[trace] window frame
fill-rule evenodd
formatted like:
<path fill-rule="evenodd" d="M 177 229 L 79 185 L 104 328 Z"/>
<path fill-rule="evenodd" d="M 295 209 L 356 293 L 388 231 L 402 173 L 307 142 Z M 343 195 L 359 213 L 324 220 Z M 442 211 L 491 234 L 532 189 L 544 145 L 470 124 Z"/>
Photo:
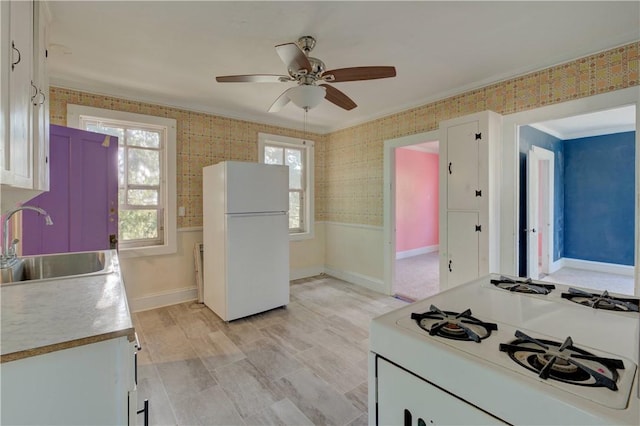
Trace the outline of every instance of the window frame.
<path fill-rule="evenodd" d="M 160 129 L 165 133 L 164 146 L 160 156 L 161 180 L 160 184 L 161 188 L 159 195 L 159 205 L 162 211 L 159 220 L 159 231 L 163 231 L 163 236 L 153 240 L 154 242 L 162 240 L 160 244 L 146 245 L 143 239 L 132 242 L 119 242 L 119 255 L 123 258 L 177 253 L 177 200 L 176 189 L 177 185 L 176 166 L 176 120 L 167 118 L 77 105 L 67 104 L 67 126 L 84 130 L 81 126 L 83 119 L 103 120 L 109 122 L 120 122 L 124 124 L 137 124 L 141 127 Z"/>
<path fill-rule="evenodd" d="M 258 162 L 264 164 L 265 158 L 265 146 L 270 146 L 282 148 L 293 148 L 302 150 L 303 154 L 303 164 L 305 168 L 303 190 L 303 214 L 301 220 L 302 228 L 299 230 L 290 228 L 289 235 L 291 240 L 300 240 L 314 238 L 314 218 L 315 214 L 314 209 L 314 141 L 303 139 L 264 133 L 258 133 Z M 297 192 L 301 190 L 289 188 L 289 192 L 293 191 Z"/>

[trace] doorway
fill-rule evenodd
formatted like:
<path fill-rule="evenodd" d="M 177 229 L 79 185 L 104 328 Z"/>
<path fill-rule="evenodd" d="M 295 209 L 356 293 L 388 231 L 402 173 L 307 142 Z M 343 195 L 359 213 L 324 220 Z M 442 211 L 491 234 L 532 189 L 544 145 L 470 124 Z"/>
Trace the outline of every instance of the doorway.
<path fill-rule="evenodd" d="M 530 124 L 519 128 L 520 175 L 519 254 L 519 275 L 582 287 L 628 294 L 634 294 L 634 276 L 635 178 L 636 114 L 635 105 Z"/>
<path fill-rule="evenodd" d="M 438 131 L 431 132 L 384 141 L 384 233 L 385 241 L 384 264 L 385 287 L 388 293 L 410 301 L 422 299 L 439 292 L 438 209 L 439 204 L 438 165 Z"/>

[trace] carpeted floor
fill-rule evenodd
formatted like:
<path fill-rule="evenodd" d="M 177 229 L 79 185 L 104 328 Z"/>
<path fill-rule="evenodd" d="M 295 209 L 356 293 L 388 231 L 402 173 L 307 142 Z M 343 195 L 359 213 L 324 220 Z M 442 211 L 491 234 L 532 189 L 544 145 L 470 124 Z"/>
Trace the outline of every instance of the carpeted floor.
<path fill-rule="evenodd" d="M 606 290 L 610 292 L 629 295 L 633 295 L 634 289 L 634 278 L 631 276 L 618 275 L 571 268 L 562 268 L 552 274 L 548 275 L 542 279 L 542 281 L 553 282 L 568 285 L 573 285 L 598 291 L 602 291 Z"/>
<path fill-rule="evenodd" d="M 413 300 L 413 301 L 423 299 L 439 292 L 439 251 L 425 254 L 397 260 L 395 264 L 394 294 L 402 298 Z"/>

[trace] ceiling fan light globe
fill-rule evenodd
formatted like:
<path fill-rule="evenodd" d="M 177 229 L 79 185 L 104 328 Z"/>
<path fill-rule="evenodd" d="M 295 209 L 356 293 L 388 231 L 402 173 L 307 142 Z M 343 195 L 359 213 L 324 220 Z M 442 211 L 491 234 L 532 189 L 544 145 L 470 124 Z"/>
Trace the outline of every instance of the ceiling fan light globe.
<path fill-rule="evenodd" d="M 301 85 L 296 87 L 295 87 L 288 91 L 287 95 L 294 104 L 299 107 L 306 110 L 313 108 L 321 103 L 326 94 L 326 89 L 323 87 L 311 85 Z"/>

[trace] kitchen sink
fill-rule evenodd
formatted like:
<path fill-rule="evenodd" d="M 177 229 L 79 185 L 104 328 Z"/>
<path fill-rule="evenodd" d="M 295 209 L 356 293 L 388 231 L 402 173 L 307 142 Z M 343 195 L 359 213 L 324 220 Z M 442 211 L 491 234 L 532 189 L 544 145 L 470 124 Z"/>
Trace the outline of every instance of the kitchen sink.
<path fill-rule="evenodd" d="M 93 251 L 89 252 L 84 252 L 68 253 L 23 257 L 18 259 L 10 268 L 2 269 L 1 284 L 17 283 L 28 281 L 82 277 L 94 275 L 104 274 L 112 272 L 111 252 L 107 251 Z"/>

